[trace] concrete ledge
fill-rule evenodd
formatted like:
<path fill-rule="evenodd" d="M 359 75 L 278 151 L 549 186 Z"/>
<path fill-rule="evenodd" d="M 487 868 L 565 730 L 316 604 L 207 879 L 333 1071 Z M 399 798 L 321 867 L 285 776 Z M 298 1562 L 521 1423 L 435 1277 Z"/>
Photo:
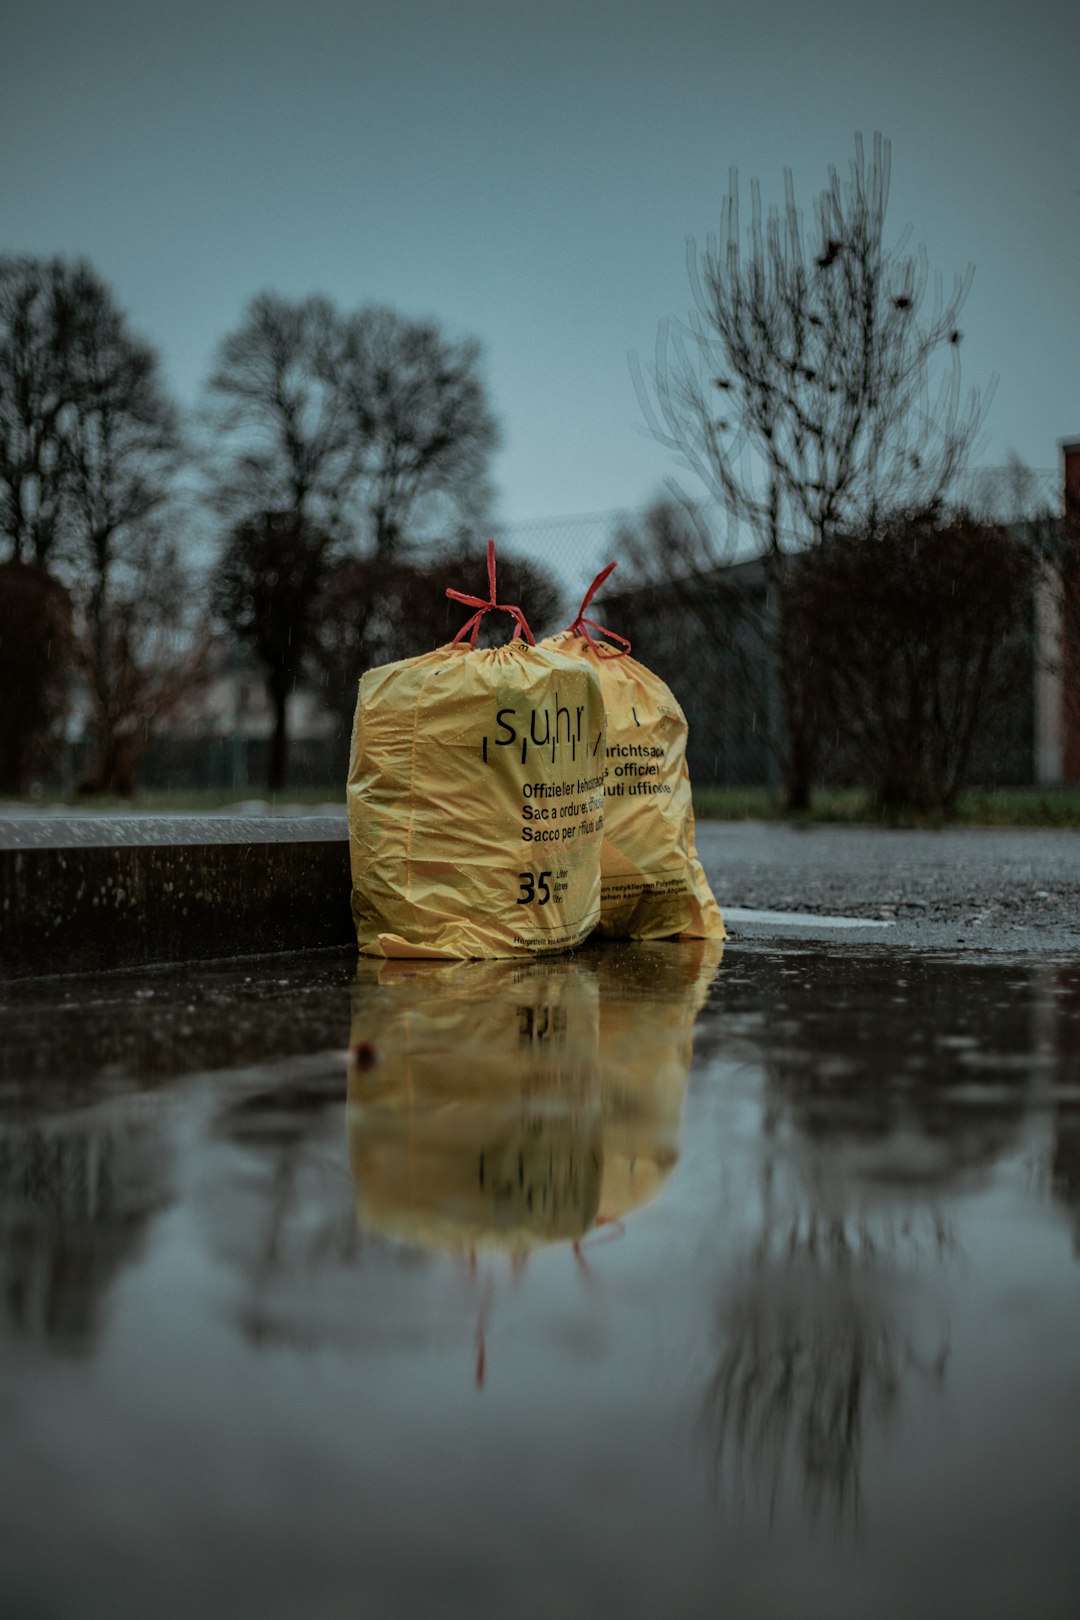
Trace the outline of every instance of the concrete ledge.
<path fill-rule="evenodd" d="M 0 975 L 9 979 L 341 946 L 353 942 L 347 821 L 341 816 L 264 817 L 0 817 Z"/>

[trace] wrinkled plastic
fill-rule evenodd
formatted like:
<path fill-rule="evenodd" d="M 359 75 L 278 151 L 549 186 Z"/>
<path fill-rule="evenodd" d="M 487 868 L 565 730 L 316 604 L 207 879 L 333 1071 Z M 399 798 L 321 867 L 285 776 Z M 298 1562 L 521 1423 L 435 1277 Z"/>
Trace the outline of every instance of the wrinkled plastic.
<path fill-rule="evenodd" d="M 361 953 L 390 957 L 476 958 L 526 956 L 575 947 L 594 929 L 600 915 L 600 853 L 603 835 L 604 712 L 599 677 L 584 661 L 517 640 L 493 650 L 455 644 L 369 671 L 360 680 L 347 789 L 353 886 L 353 912 Z"/>
<path fill-rule="evenodd" d="M 603 1122 L 603 1165 L 597 1225 L 621 1221 L 657 1196 L 677 1164 L 681 1146 L 682 1115 L 692 1062 L 694 1025 L 722 959 L 723 946 L 720 940 L 687 939 L 676 943 L 632 942 L 621 947 L 607 946 L 593 957 L 600 998 L 600 1067 Z"/>
<path fill-rule="evenodd" d="M 493 1248 L 519 1253 L 553 1242 L 576 1240 L 592 1226 L 598 1208 L 601 1167 L 601 1100 L 598 1057 L 597 979 L 573 958 L 510 962 L 361 962 L 356 977 L 347 1094 L 347 1136 L 359 1221 L 365 1227 L 401 1241 L 468 1252 Z"/>
<path fill-rule="evenodd" d="M 567 630 L 539 644 L 596 671 L 601 684 L 607 718 L 605 785 L 605 833 L 601 859 L 601 917 L 598 932 L 607 937 L 657 939 L 675 936 L 717 939 L 725 938 L 723 919 L 697 855 L 691 786 L 686 761 L 688 726 L 683 710 L 666 683 L 619 647 Z"/>
<path fill-rule="evenodd" d="M 692 1059 L 694 1024 L 723 954 L 720 942 L 694 940 L 671 945 L 633 943 L 540 962 L 360 962 L 354 984 L 346 1132 L 360 1224 L 366 1228 L 408 1243 L 467 1252 L 494 1249 L 521 1255 L 541 1245 L 580 1241 L 592 1228 L 620 1223 L 659 1193 L 679 1158 L 682 1114 Z"/>

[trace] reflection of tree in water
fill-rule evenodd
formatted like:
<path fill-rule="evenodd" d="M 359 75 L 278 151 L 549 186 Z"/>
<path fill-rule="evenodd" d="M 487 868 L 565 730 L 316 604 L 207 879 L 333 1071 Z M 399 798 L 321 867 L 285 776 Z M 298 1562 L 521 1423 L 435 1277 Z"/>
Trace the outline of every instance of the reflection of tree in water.
<path fill-rule="evenodd" d="M 1080 1260 L 1080 1106 L 1074 1101 L 1066 1101 L 1059 1104 L 1056 1114 L 1054 1147 L 1051 1171 L 1054 1194 L 1073 1212 L 1073 1248 Z"/>
<path fill-rule="evenodd" d="M 300 1072 L 277 1084 L 246 1093 L 218 1114 L 215 1135 L 242 1153 L 238 1173 L 217 1180 L 206 1208 L 214 1247 L 243 1277 L 244 1289 L 237 1320 L 245 1337 L 256 1346 L 280 1344 L 314 1348 L 335 1336 L 334 1313 L 314 1309 L 310 1290 L 356 1263 L 361 1247 L 340 1150 L 341 1113 L 344 1101 L 343 1065 L 336 1062 Z"/>
<path fill-rule="evenodd" d="M 145 1117 L 94 1113 L 53 1119 L 44 1125 L 10 1128 L 0 1133 L 0 1257 L 4 1314 L 10 1327 L 24 1336 L 53 1342 L 70 1352 L 86 1350 L 99 1327 L 104 1296 L 121 1270 L 137 1257 L 150 1219 L 167 1205 L 166 1156 L 161 1139 Z"/>
<path fill-rule="evenodd" d="M 693 940 L 676 943 L 630 943 L 552 960 L 455 964 L 418 963 L 359 969 L 352 1042 L 378 1055 L 368 1068 L 349 1073 L 349 1139 L 359 1217 L 366 1226 L 409 1242 L 467 1252 L 491 1247 L 523 1252 L 541 1244 L 581 1240 L 593 1225 L 613 1225 L 655 1196 L 677 1161 L 694 1021 L 723 952 L 719 942 Z"/>
<path fill-rule="evenodd" d="M 483 1383 L 487 1327 L 502 1277 L 520 1284 L 533 1251 L 550 1246 L 570 1248 L 584 1277 L 591 1273 L 588 1251 L 623 1233 L 624 1222 L 659 1193 L 677 1161 L 695 1018 L 721 956 L 718 942 L 690 941 L 677 944 L 628 944 L 556 958 L 464 963 L 360 963 L 356 981 L 347 1129 L 359 1220 L 365 1231 L 389 1240 L 401 1255 L 440 1251 L 463 1262 L 477 1312 L 476 1382 Z"/>
<path fill-rule="evenodd" d="M 822 966 L 819 960 L 772 959 L 724 1001 L 733 1012 L 749 1001 L 758 1021 L 745 1032 L 769 1070 L 769 1103 L 809 1141 L 822 1140 L 835 1152 L 842 1148 L 864 1177 L 896 1185 L 944 1187 L 963 1175 L 989 1168 L 1015 1141 L 1030 1100 L 1036 982 L 1029 970 L 984 964 L 972 969 L 928 960 L 830 957 L 828 995 L 823 995 Z"/>
<path fill-rule="evenodd" d="M 409 1269 L 424 1264 L 427 1240 L 446 1231 L 467 1251 L 479 1245 L 488 1221 L 501 1240 L 582 1235 L 596 1206 L 600 1161 L 576 1127 L 583 1072 L 595 1069 L 595 1028 L 580 1054 L 558 990 L 566 972 L 541 963 L 378 964 L 362 961 L 357 972 L 356 1017 L 350 1045 L 370 1055 L 348 1068 L 350 1167 L 340 1152 L 347 1072 L 341 1059 L 294 1061 L 270 1083 L 242 1095 L 217 1114 L 214 1137 L 231 1151 L 231 1166 L 215 1176 L 201 1204 L 213 1247 L 241 1281 L 235 1316 L 252 1343 L 313 1347 L 362 1334 L 396 1331 L 357 1314 L 355 1288 L 337 1286 L 365 1251 L 379 1251 L 380 1263 Z M 556 1055 L 569 1041 L 573 1059 L 563 1064 Z M 599 1097 L 591 1105 L 599 1129 Z"/>
<path fill-rule="evenodd" d="M 825 1511 L 854 1524 L 860 1516 L 862 1450 L 872 1423 L 886 1425 L 897 1411 L 904 1379 L 912 1375 L 937 1384 L 944 1376 L 949 1344 L 943 1334 L 931 1350 L 919 1348 L 904 1325 L 896 1303 L 899 1247 L 916 1239 L 910 1221 L 895 1229 L 867 1214 L 812 1208 L 769 1222 L 722 1309 L 722 1352 L 705 1397 L 705 1417 L 713 1448 L 716 1489 L 741 1497 L 757 1489 L 767 1497 L 771 1519 L 786 1475 L 800 1482 L 804 1506 L 813 1520 Z M 938 1217 L 929 1218 L 926 1237 L 940 1249 L 949 1245 L 948 1233 Z"/>
<path fill-rule="evenodd" d="M 517 1277 L 526 1252 L 536 1245 L 581 1240 L 598 1218 L 613 1223 L 657 1191 L 676 1158 L 693 1018 L 716 964 L 700 941 L 684 946 L 623 951 L 613 982 L 579 958 L 455 964 L 360 961 L 356 972 L 346 1128 L 350 1165 L 343 1162 L 340 1142 L 347 1075 L 338 1059 L 291 1059 L 267 1082 L 237 1095 L 216 1113 L 213 1137 L 231 1161 L 211 1179 L 199 1202 L 213 1248 L 241 1281 L 234 1313 L 252 1343 L 315 1346 L 360 1333 L 395 1331 L 356 1315 L 356 1288 L 337 1286 L 365 1252 L 378 1253 L 380 1264 L 410 1269 L 427 1264 L 436 1248 L 456 1252 L 472 1265 L 483 1248 L 505 1251 Z M 601 1006 L 610 1003 L 606 1037 L 618 1084 L 604 1084 L 598 1054 Z"/>
<path fill-rule="evenodd" d="M 905 1297 L 923 1255 L 942 1256 L 954 1245 L 940 1202 L 954 1189 L 986 1171 L 1016 1143 L 1030 1102 L 1034 983 L 1018 969 L 981 966 L 976 972 L 943 965 L 878 958 L 831 960 L 829 998 L 820 995 L 820 962 L 788 958 L 765 959 L 756 972 L 724 981 L 724 1017 L 718 1029 L 754 1053 L 765 1071 L 760 1233 L 720 1312 L 720 1353 L 704 1402 L 718 1488 L 763 1492 L 775 1510 L 785 1480 L 798 1482 L 807 1511 L 855 1523 L 860 1516 L 862 1459 L 869 1431 L 898 1415 L 905 1386 L 940 1384 L 949 1358 L 947 1333 L 931 1328 L 924 1343 Z"/>

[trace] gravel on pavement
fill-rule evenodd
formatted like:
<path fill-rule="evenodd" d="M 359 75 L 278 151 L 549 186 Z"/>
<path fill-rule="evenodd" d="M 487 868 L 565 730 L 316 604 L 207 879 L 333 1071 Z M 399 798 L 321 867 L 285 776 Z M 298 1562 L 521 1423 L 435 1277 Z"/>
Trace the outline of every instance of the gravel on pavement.
<path fill-rule="evenodd" d="M 859 931 L 857 938 L 918 948 L 1068 955 L 1080 953 L 1080 832 L 1071 829 L 969 828 L 921 830 L 829 825 L 793 826 L 785 823 L 698 821 L 697 848 L 721 906 L 863 918 L 878 926 Z M 785 937 L 775 924 L 739 924 L 731 929 L 734 938 Z M 798 931 L 813 934 L 812 924 Z"/>

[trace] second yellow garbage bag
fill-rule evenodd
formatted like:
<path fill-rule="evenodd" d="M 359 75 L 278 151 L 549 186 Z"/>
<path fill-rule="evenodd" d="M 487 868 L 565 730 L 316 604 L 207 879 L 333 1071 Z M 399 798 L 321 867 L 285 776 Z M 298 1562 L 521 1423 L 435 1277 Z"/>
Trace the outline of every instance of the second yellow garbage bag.
<path fill-rule="evenodd" d="M 600 1012 L 599 1054 L 603 1111 L 603 1167 L 597 1225 L 625 1219 L 657 1195 L 679 1159 L 683 1112 L 692 1061 L 694 1026 L 722 960 L 723 945 L 720 940 L 690 939 L 675 942 L 639 941 L 608 945 L 585 954 L 597 976 Z"/>
<path fill-rule="evenodd" d="M 496 603 L 494 551 L 489 547 L 490 600 L 446 593 L 476 610 L 455 641 L 428 653 L 371 670 L 361 678 L 347 787 L 354 913 L 360 952 L 385 957 L 479 958 L 530 955 L 575 947 L 594 929 L 600 915 L 600 853 L 603 836 L 604 708 L 599 678 L 586 663 L 533 643 L 521 609 Z M 474 646 L 480 618 L 494 608 L 515 617 L 514 639 L 503 647 L 483 649 Z"/>
<path fill-rule="evenodd" d="M 584 615 L 593 595 L 615 566 L 613 562 L 596 577 L 570 629 L 548 638 L 540 645 L 596 670 L 601 683 L 607 719 L 605 790 L 605 834 L 603 846 L 600 934 L 609 937 L 657 939 L 675 936 L 721 939 L 726 936 L 722 918 L 697 855 L 691 786 L 686 762 L 687 722 L 682 708 L 666 683 L 629 654 L 629 642 Z"/>

